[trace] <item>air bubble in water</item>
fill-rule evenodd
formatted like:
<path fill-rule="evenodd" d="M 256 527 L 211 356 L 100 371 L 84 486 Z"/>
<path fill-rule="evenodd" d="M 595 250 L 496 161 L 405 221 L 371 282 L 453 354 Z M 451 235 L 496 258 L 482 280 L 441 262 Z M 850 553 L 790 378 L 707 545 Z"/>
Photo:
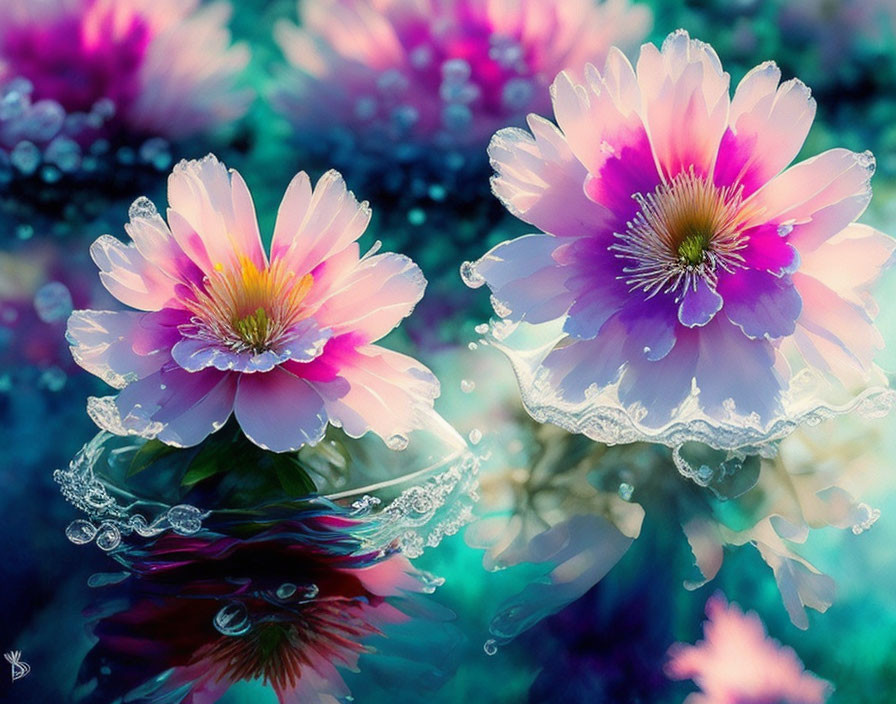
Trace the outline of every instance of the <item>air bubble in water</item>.
<path fill-rule="evenodd" d="M 634 487 L 630 483 L 626 482 L 621 482 L 618 488 L 618 495 L 625 501 L 630 501 L 632 497 L 634 491 Z"/>
<path fill-rule="evenodd" d="M 218 611 L 215 616 L 213 622 L 214 627 L 222 634 L 228 636 L 239 636 L 248 632 L 251 627 L 248 611 L 245 605 L 240 602 L 229 602 Z"/>
<path fill-rule="evenodd" d="M 474 445 L 478 444 L 482 438 L 482 432 L 478 428 L 474 428 L 474 429 L 470 431 L 469 436 L 470 443 Z"/>
<path fill-rule="evenodd" d="M 498 650 L 498 645 L 496 639 L 488 639 L 483 645 L 483 649 L 486 655 L 491 656 L 495 655 Z"/>
<path fill-rule="evenodd" d="M 488 323 L 482 323 L 474 327 L 474 329 L 477 334 L 483 335 L 488 333 L 489 327 Z"/>
<path fill-rule="evenodd" d="M 96 527 L 88 521 L 83 519 L 79 519 L 70 523 L 65 530 L 66 537 L 74 544 L 86 544 L 92 541 L 96 535 L 97 531 Z"/>
<path fill-rule="evenodd" d="M 201 529 L 203 515 L 201 511 L 195 507 L 187 504 L 182 504 L 170 508 L 167 513 L 167 517 L 174 531 L 183 535 L 188 535 L 196 533 Z"/>
<path fill-rule="evenodd" d="M 460 383 L 461 390 L 465 393 L 470 393 L 474 391 L 476 387 L 476 385 L 474 381 L 466 379 L 462 379 Z"/>
<path fill-rule="evenodd" d="M 117 526 L 113 523 L 105 522 L 100 527 L 96 535 L 96 545 L 104 551 L 109 551 L 113 550 L 119 546 L 121 542 L 121 535 Z"/>

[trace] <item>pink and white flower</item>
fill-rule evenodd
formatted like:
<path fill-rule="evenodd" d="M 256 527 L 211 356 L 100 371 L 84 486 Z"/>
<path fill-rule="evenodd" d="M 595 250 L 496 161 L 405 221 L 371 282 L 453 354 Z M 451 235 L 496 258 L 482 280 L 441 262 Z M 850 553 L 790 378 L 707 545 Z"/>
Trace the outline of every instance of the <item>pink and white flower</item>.
<path fill-rule="evenodd" d="M 251 93 L 234 90 L 234 83 L 250 58 L 246 45 L 232 46 L 226 24 L 231 12 L 229 3 L 217 3 L 201 6 L 199 0 L 9 0 L 0 5 L 0 85 L 17 78 L 30 82 L 32 101 L 53 101 L 68 114 L 89 114 L 100 101 L 111 101 L 112 126 L 130 133 L 178 139 L 218 126 L 240 116 L 247 108 Z M 106 110 L 98 118 L 109 117 Z"/>
<path fill-rule="evenodd" d="M 522 122 L 526 112 L 546 109 L 549 103 L 548 84 L 562 68 L 579 69 L 588 61 L 603 62 L 611 45 L 635 46 L 650 31 L 651 13 L 645 5 L 632 5 L 626 0 L 331 0 L 299 3 L 300 27 L 284 22 L 277 27 L 276 38 L 292 68 L 274 97 L 280 109 L 302 132 L 318 133 L 323 127 L 346 129 L 373 148 L 385 141 L 419 143 L 441 148 L 471 146 L 479 150 L 499 127 Z"/>
<path fill-rule="evenodd" d="M 744 614 L 736 605 L 729 605 L 721 594 L 709 599 L 706 606 L 707 620 L 704 624 L 704 640 L 696 645 L 675 644 L 670 650 L 670 659 L 666 667 L 667 675 L 674 679 L 693 679 L 702 691 L 688 697 L 685 704 L 824 704 L 832 689 L 829 683 L 806 671 L 794 651 L 767 637 L 763 624 L 755 613 Z"/>
<path fill-rule="evenodd" d="M 337 172 L 327 172 L 313 189 L 304 171 L 292 180 L 280 206 L 269 254 L 262 245 L 253 203 L 243 178 L 210 155 L 201 160 L 180 162 L 169 178 L 167 224 L 146 199 L 136 201 L 126 230 L 133 242 L 127 245 L 105 234 L 90 249 L 106 288 L 120 301 L 137 311 L 75 311 L 69 321 L 68 334 L 77 363 L 122 390 L 114 400 L 92 404 L 94 419 L 111 431 L 154 436 L 169 444 L 191 447 L 222 426 L 233 412 L 246 435 L 260 447 L 282 452 L 320 441 L 329 421 L 355 438 L 371 430 L 398 448 L 407 442 L 404 437 L 431 409 L 439 384 L 428 369 L 409 357 L 373 344 L 400 323 L 422 296 L 426 283 L 418 267 L 406 257 L 390 253 L 361 255 L 357 241 L 370 221 L 368 204 L 358 203 Z"/>
<path fill-rule="evenodd" d="M 551 87 L 557 126 L 536 115 L 529 118 L 530 131 L 503 129 L 492 140 L 493 191 L 511 212 L 544 231 L 498 245 L 465 272 L 469 284 L 487 283 L 502 319 L 549 331 L 548 343 L 515 359 L 528 408 L 539 417 L 604 441 L 632 441 L 641 437 L 680 442 L 689 436 L 729 448 L 782 431 L 823 405 L 816 389 L 832 390 L 838 410 L 855 401 L 855 392 L 883 380 L 872 359 L 884 342 L 872 322 L 877 310 L 870 289 L 893 253 L 894 240 L 856 221 L 871 199 L 872 154 L 833 149 L 790 167 L 812 124 L 816 106 L 808 88 L 796 79 L 780 83 L 780 70 L 770 61 L 750 70 L 729 98 L 729 77 L 712 48 L 679 31 L 668 36 L 661 49 L 645 44 L 634 69 L 621 51 L 612 50 L 602 73 L 589 65 L 583 83 L 564 71 Z M 712 429 L 727 424 L 727 435 Z"/>

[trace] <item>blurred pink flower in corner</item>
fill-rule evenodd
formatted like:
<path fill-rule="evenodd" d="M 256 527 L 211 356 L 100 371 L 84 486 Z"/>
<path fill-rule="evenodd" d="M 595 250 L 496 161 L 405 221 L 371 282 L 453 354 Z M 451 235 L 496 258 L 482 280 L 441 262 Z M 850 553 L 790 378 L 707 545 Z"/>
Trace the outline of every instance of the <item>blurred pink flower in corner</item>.
<path fill-rule="evenodd" d="M 685 704 L 824 704 L 832 690 L 831 684 L 804 670 L 803 665 L 793 650 L 768 637 L 760 618 L 753 612 L 745 614 L 735 605 L 729 605 L 720 593 L 709 599 L 706 606 L 707 620 L 704 624 L 704 640 L 695 645 L 676 644 L 669 650 L 670 659 L 666 666 L 666 674 L 673 679 L 693 679 L 702 691 L 688 696 Z"/>
<path fill-rule="evenodd" d="M 412 358 L 373 344 L 398 325 L 422 297 L 426 282 L 419 268 L 406 256 L 372 251 L 362 256 L 357 242 L 371 218 L 367 203 L 358 203 L 337 172 L 327 172 L 313 189 L 305 172 L 294 176 L 280 206 L 269 255 L 262 244 L 252 199 L 243 178 L 210 155 L 201 160 L 180 162 L 169 178 L 167 224 L 147 198 L 134 202 L 126 230 L 134 242 L 127 245 L 105 234 L 90 248 L 105 287 L 119 300 L 137 311 L 75 311 L 68 322 L 68 337 L 77 363 L 122 391 L 116 398 L 92 399 L 89 411 L 98 425 L 118 434 L 133 433 L 181 446 L 193 446 L 224 425 L 233 411 L 244 433 L 260 447 L 286 452 L 321 440 L 329 421 L 355 438 L 371 430 L 395 449 L 403 449 L 409 432 L 430 412 L 440 386 L 430 371 Z"/>
<path fill-rule="evenodd" d="M 244 114 L 252 93 L 235 90 L 234 82 L 250 60 L 246 45 L 231 45 L 226 23 L 232 10 L 228 3 L 202 4 L 197 0 L 7 0 L 0 4 L 0 86 L 16 79 L 27 81 L 34 106 L 45 120 L 53 121 L 66 115 L 72 124 L 61 133 L 77 138 L 76 122 L 84 129 L 96 128 L 177 139 L 213 128 Z M 86 118 L 82 126 L 73 114 Z"/>
<path fill-rule="evenodd" d="M 543 112 L 550 107 L 549 83 L 562 68 L 579 72 L 588 61 L 602 62 L 612 45 L 634 48 L 644 39 L 651 25 L 651 11 L 644 5 L 632 5 L 626 0 L 324 0 L 299 3 L 300 27 L 284 21 L 277 27 L 276 38 L 292 68 L 273 97 L 282 112 L 301 130 L 317 131 L 338 125 L 375 147 L 382 139 L 447 147 L 482 147 L 497 128 L 521 123 L 528 112 Z"/>

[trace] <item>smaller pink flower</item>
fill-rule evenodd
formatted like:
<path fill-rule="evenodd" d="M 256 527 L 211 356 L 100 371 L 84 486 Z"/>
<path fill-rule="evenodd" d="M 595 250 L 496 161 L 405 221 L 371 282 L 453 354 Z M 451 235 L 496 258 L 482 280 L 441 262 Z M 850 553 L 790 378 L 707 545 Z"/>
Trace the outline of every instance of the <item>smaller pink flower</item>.
<path fill-rule="evenodd" d="M 362 257 L 357 242 L 371 218 L 367 203 L 358 203 L 337 172 L 327 172 L 313 189 L 304 171 L 293 179 L 280 206 L 269 255 L 263 247 L 251 197 L 243 178 L 210 155 L 201 160 L 180 162 L 169 178 L 167 224 L 146 198 L 132 205 L 130 223 L 124 227 L 133 240 L 128 246 L 105 234 L 90 247 L 104 285 L 116 298 L 137 311 L 75 311 L 69 320 L 68 336 L 76 362 L 123 391 L 115 398 L 91 404 L 93 418 L 108 431 L 154 437 L 178 447 L 195 445 L 223 425 L 233 412 L 246 435 L 260 447 L 280 452 L 319 442 L 329 421 L 355 438 L 371 430 L 397 448 L 431 409 L 440 388 L 431 371 L 411 358 L 373 344 L 400 323 L 424 294 L 425 280 L 417 265 L 403 255 L 369 252 Z"/>
<path fill-rule="evenodd" d="M 672 646 L 666 672 L 672 679 L 693 679 L 702 691 L 688 697 L 685 704 L 824 704 L 832 689 L 831 684 L 804 670 L 803 665 L 793 650 L 768 637 L 760 618 L 753 612 L 745 614 L 735 605 L 729 605 L 720 593 L 709 599 L 706 606 L 707 620 L 704 624 L 705 639 L 696 645 L 676 644 Z"/>

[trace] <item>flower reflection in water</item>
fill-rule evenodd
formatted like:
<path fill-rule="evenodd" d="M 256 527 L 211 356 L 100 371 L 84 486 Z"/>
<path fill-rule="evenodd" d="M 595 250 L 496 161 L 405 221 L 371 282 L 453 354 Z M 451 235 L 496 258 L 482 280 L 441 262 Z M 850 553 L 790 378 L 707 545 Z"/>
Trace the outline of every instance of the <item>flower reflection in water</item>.
<path fill-rule="evenodd" d="M 399 553 L 361 551 L 356 533 L 364 524 L 328 503 L 314 503 L 294 514 L 290 519 L 262 525 L 245 516 L 220 523 L 194 536 L 167 534 L 139 546 L 127 546 L 114 554 L 128 572 L 92 577 L 93 586 L 108 585 L 116 594 L 92 612 L 97 642 L 83 664 L 80 677 L 83 702 L 107 702 L 126 695 L 127 701 L 212 703 L 240 680 L 259 680 L 273 688 L 280 702 L 341 701 L 351 693 L 343 676 L 358 669 L 360 658 L 367 656 L 378 675 L 405 668 L 424 672 L 433 687 L 450 667 L 449 646 L 409 649 L 406 640 L 423 641 L 422 630 L 435 639 L 446 635 L 451 614 L 420 596 L 432 592 L 440 581 L 418 571 Z M 426 659 L 438 653 L 438 665 Z"/>

